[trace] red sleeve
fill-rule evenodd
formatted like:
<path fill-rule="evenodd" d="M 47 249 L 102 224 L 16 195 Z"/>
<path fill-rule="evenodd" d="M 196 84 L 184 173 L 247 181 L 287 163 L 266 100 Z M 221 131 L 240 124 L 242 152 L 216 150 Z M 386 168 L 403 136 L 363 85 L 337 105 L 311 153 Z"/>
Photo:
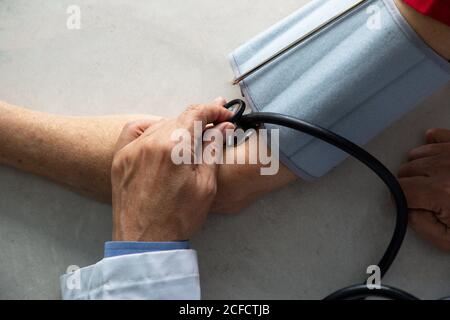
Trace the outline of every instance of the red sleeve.
<path fill-rule="evenodd" d="M 403 0 L 404 2 L 412 7 L 419 12 L 425 15 L 435 19 L 445 24 L 450 26 L 450 0 Z"/>

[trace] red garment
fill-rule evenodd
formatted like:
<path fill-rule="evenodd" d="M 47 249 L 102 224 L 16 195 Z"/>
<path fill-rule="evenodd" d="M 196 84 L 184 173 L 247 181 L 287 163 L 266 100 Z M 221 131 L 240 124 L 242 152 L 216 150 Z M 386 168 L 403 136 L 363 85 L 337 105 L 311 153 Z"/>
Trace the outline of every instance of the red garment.
<path fill-rule="evenodd" d="M 419 12 L 425 15 L 435 19 L 445 24 L 450 26 L 450 0 L 403 0 L 404 2 L 412 7 Z"/>

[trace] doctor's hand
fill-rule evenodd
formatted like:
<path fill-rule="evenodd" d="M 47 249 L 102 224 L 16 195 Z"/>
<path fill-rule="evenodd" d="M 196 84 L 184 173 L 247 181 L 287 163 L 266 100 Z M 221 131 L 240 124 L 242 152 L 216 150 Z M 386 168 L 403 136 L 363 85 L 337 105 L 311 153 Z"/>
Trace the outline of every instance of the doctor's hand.
<path fill-rule="evenodd" d="M 193 161 L 194 151 L 194 127 L 195 123 L 204 132 L 214 130 L 214 136 L 224 136 L 227 129 L 233 129 L 234 125 L 227 122 L 234 114 L 223 107 L 223 99 L 218 99 L 213 104 L 193 106 L 189 108 L 179 117 L 173 120 L 164 120 L 155 124 L 145 120 L 128 124 L 124 129 L 117 143 L 112 168 L 113 218 L 114 229 L 113 234 L 114 241 L 160 242 L 187 240 L 201 228 L 209 212 L 217 191 L 217 181 L 218 165 L 211 161 L 215 156 L 219 156 L 223 149 L 223 142 L 212 138 L 206 143 L 198 141 L 204 150 L 212 150 L 210 159 L 202 164 L 175 164 L 172 155 L 175 146 L 181 143 L 172 136 L 175 132 L 178 139 L 184 132 L 185 144 L 183 149 L 189 152 L 188 157 Z"/>
<path fill-rule="evenodd" d="M 435 245 L 445 251 L 450 252 L 450 130 L 440 129 L 432 129 L 427 132 L 427 144 L 411 151 L 409 155 L 409 162 L 401 167 L 399 174 L 400 181 L 407 197 L 410 210 L 410 225 L 414 229 L 427 240 Z"/>

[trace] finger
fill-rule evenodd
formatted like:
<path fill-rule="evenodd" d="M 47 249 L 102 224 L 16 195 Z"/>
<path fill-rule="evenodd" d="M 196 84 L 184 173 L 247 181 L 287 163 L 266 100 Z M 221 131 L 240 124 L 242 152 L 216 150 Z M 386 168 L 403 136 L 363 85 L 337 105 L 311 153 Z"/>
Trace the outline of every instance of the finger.
<path fill-rule="evenodd" d="M 430 158 L 425 158 L 414 160 L 402 165 L 399 170 L 398 175 L 399 178 L 416 177 L 422 176 L 423 177 L 429 177 L 432 173 L 434 167 L 435 169 L 436 161 L 435 157 L 428 157 Z"/>
<path fill-rule="evenodd" d="M 211 104 L 207 105 L 198 105 L 189 107 L 179 118 L 179 122 L 180 126 L 192 132 L 196 123 L 200 123 L 203 131 L 206 128 L 208 124 L 218 124 L 227 121 L 233 117 L 233 113 L 222 106 L 218 104 Z"/>
<path fill-rule="evenodd" d="M 203 150 L 203 160 L 201 165 L 199 169 L 209 171 L 214 174 L 217 174 L 218 165 L 224 163 L 223 154 L 224 145 L 226 141 L 227 132 L 231 132 L 235 130 L 235 126 L 231 123 L 226 122 L 218 125 L 205 131 L 204 137 Z"/>
<path fill-rule="evenodd" d="M 427 142 L 431 144 L 438 143 L 445 143 L 450 142 L 450 130 L 446 129 L 435 128 L 433 129 L 428 130 L 426 134 Z"/>
<path fill-rule="evenodd" d="M 450 143 L 441 143 L 437 144 L 427 144 L 412 150 L 409 152 L 408 157 L 409 161 L 411 161 L 423 158 L 432 157 L 440 154 L 450 149 Z"/>
<path fill-rule="evenodd" d="M 216 195 L 217 191 L 219 166 L 220 160 L 215 159 L 215 161 L 209 163 L 205 161 L 196 168 L 198 173 L 197 177 L 199 180 L 201 185 L 203 185 L 212 198 Z M 234 129 L 234 125 L 230 123 L 223 123 L 218 125 L 214 128 L 208 130 L 205 135 L 211 134 L 216 136 L 215 139 L 205 146 L 205 151 L 209 147 L 213 149 L 215 153 L 214 156 L 223 155 L 224 142 L 226 138 L 226 131 L 229 129 Z"/>
<path fill-rule="evenodd" d="M 450 251 L 450 229 L 445 225 L 438 220 L 433 213 L 424 211 L 419 211 L 415 210 L 410 212 L 410 226 L 426 240 L 430 242 L 439 248 L 446 251 Z"/>
<path fill-rule="evenodd" d="M 122 149 L 127 145 L 139 138 L 149 127 L 151 127 L 155 120 L 147 119 L 142 119 L 126 124 L 121 133 L 116 144 L 115 148 L 115 152 L 116 152 Z"/>
<path fill-rule="evenodd" d="M 413 210 L 423 210 L 433 212 L 439 215 L 446 207 L 443 201 L 446 201 L 446 196 L 441 194 L 443 193 L 437 190 L 433 186 L 430 179 L 425 177 L 415 177 L 411 178 L 404 178 L 399 180 L 407 199 L 409 208 Z"/>

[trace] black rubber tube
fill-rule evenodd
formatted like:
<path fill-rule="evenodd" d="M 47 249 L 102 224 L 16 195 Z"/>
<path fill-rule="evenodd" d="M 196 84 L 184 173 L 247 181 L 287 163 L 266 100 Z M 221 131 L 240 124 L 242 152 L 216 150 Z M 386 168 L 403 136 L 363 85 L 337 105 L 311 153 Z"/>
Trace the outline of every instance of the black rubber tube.
<path fill-rule="evenodd" d="M 401 300 L 405 301 L 412 300 L 419 300 L 418 298 L 402 290 L 387 286 L 383 286 L 379 289 L 375 289 L 371 290 L 365 285 L 359 285 L 350 287 L 340 290 L 324 299 L 325 301 L 342 300 L 356 300 L 364 298 L 375 297 L 388 299 L 395 300 Z"/>
<path fill-rule="evenodd" d="M 392 194 L 396 204 L 396 210 L 397 212 L 395 229 L 391 240 L 388 247 L 378 265 L 381 271 L 382 277 L 386 275 L 396 258 L 401 248 L 407 232 L 408 224 L 408 207 L 406 198 L 401 186 L 395 176 L 376 158 L 359 146 L 353 143 L 347 139 L 321 127 L 293 117 L 274 113 L 253 113 L 245 115 L 243 113 L 246 107 L 245 102 L 241 100 L 235 100 L 228 103 L 225 107 L 229 109 L 236 106 L 240 106 L 231 121 L 245 128 L 250 128 L 259 126 L 265 124 L 271 124 L 290 128 L 312 136 L 338 148 L 357 159 L 371 169 L 387 186 Z M 350 287 L 359 292 L 363 286 L 358 285 Z M 349 290 L 348 288 L 343 290 Z"/>

